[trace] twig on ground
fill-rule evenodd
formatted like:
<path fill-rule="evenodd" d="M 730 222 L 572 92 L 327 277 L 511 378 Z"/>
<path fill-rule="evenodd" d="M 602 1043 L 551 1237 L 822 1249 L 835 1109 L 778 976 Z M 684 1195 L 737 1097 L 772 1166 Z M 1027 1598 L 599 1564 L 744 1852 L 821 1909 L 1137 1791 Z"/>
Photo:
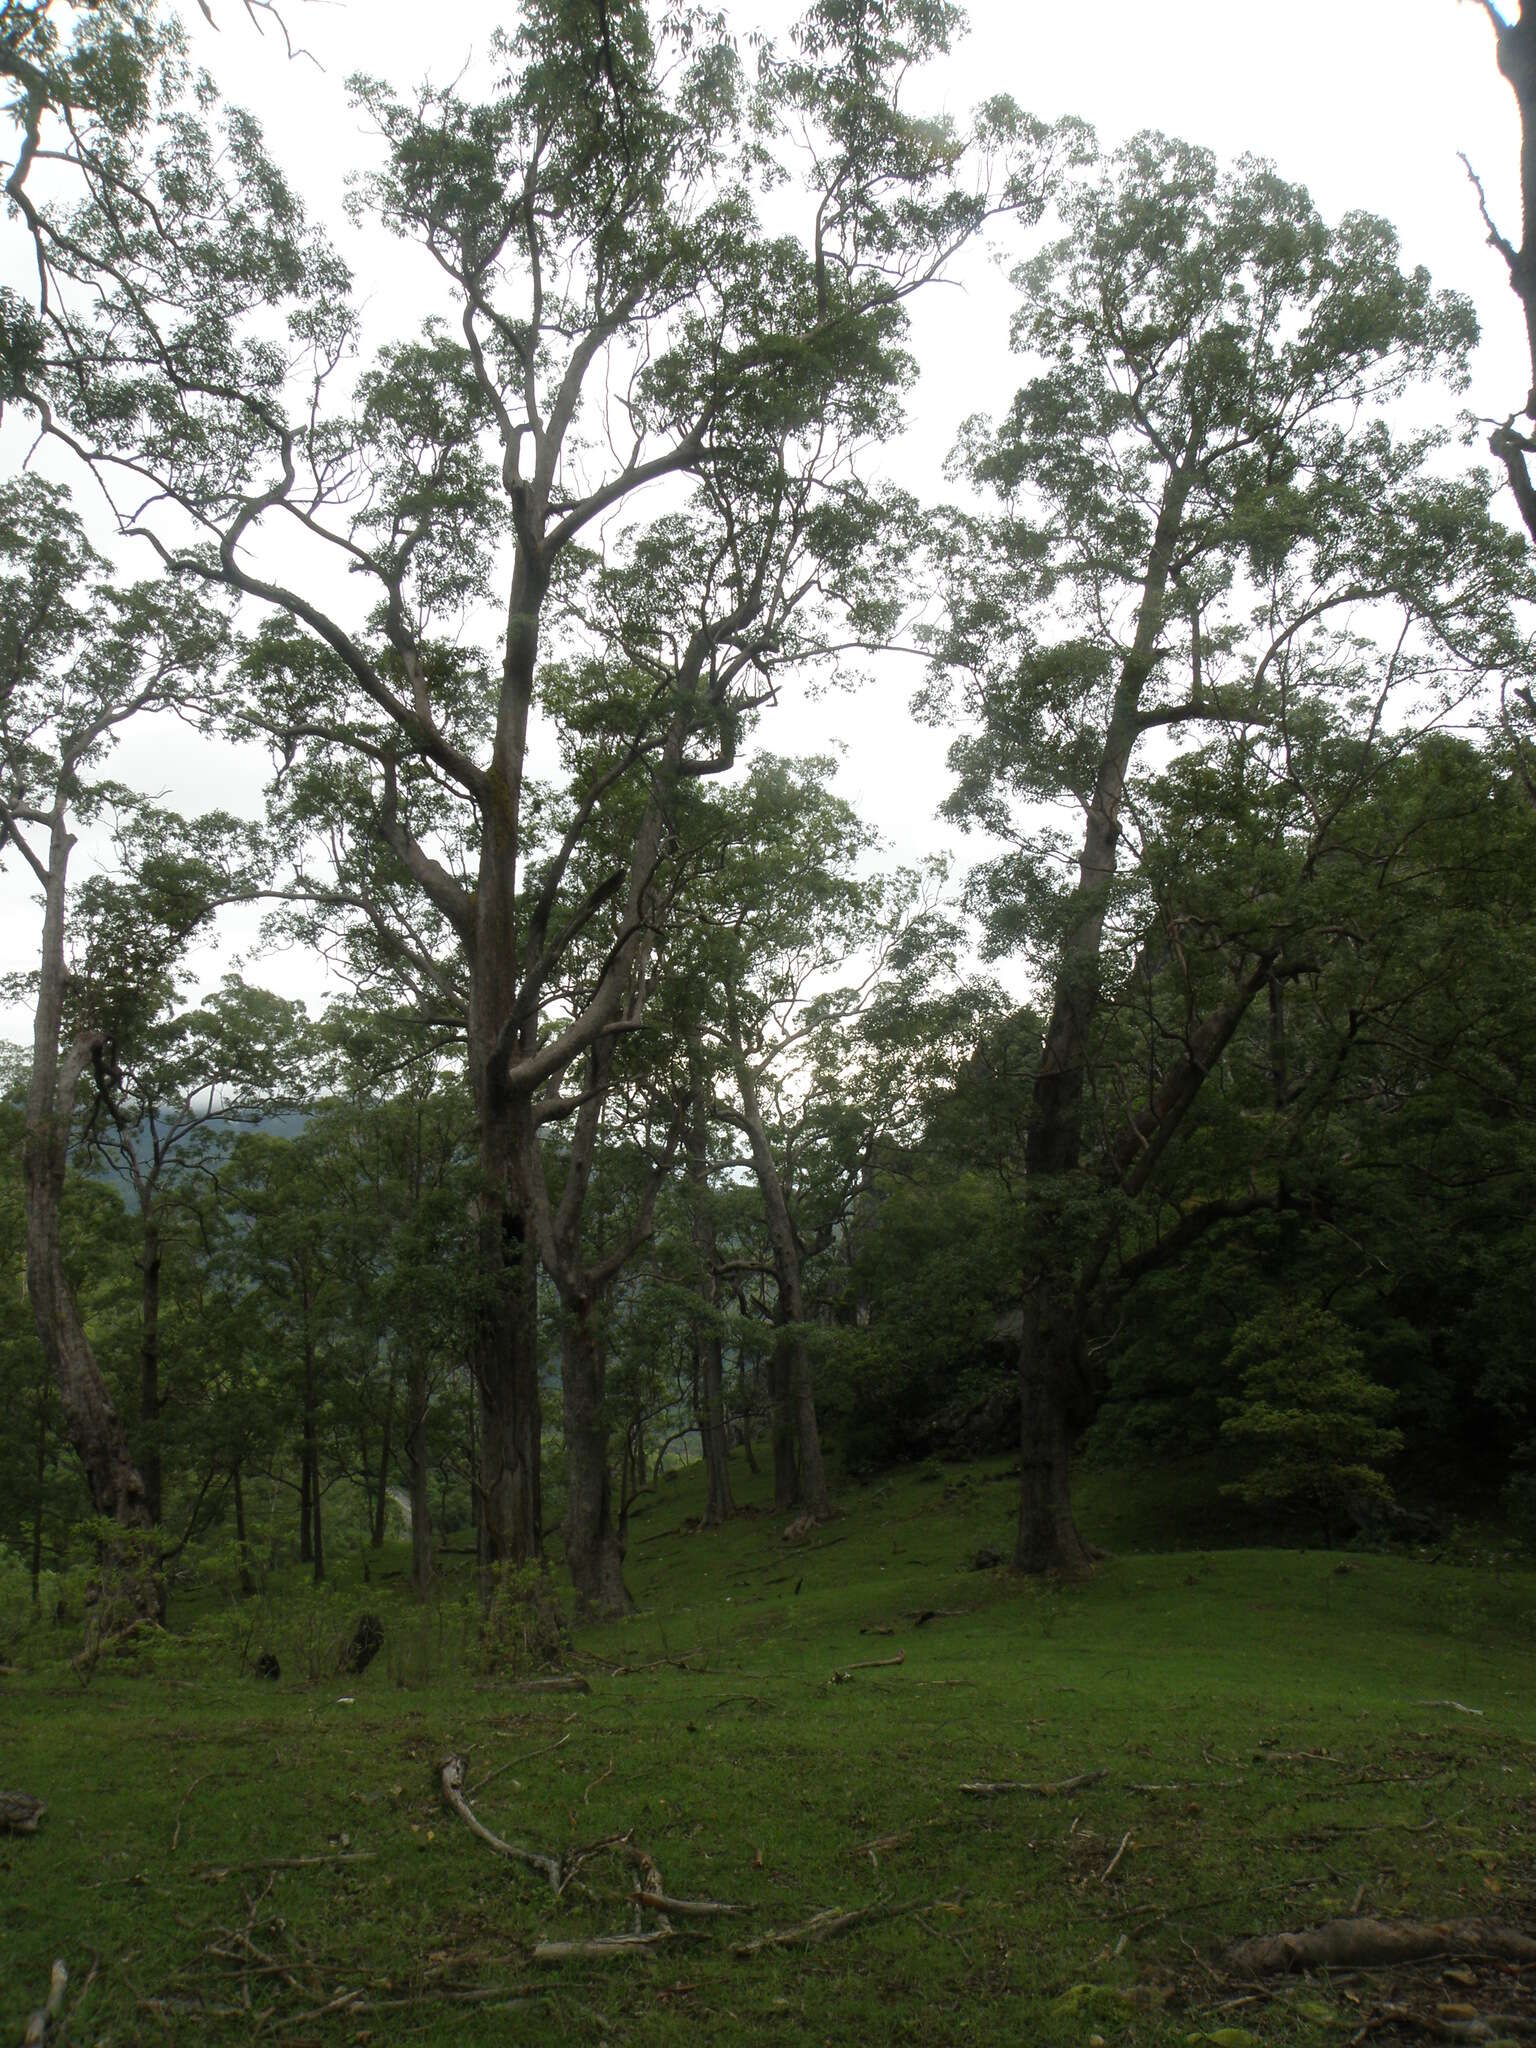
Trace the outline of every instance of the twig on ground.
<path fill-rule="evenodd" d="M 239 1862 L 209 1862 L 195 1867 L 194 1874 L 218 1879 L 235 1874 L 313 1867 L 324 1865 L 344 1865 L 376 1859 L 377 1852 L 361 1851 L 347 1851 L 292 1857 L 278 1857 Z"/>
<path fill-rule="evenodd" d="M 674 1929 L 664 1928 L 649 1932 L 566 1940 L 547 1940 L 538 1942 L 531 1954 L 534 1962 L 552 1962 L 576 1959 L 600 1959 L 651 1948 L 676 1937 Z"/>
<path fill-rule="evenodd" d="M 1100 1882 L 1107 1884 L 1132 1842 L 1133 1831 L 1127 1830 L 1123 1836 L 1115 1855 L 1100 1876 Z"/>
<path fill-rule="evenodd" d="M 1415 1707 L 1451 1710 L 1462 1714 L 1481 1718 L 1485 1717 L 1484 1710 L 1469 1706 L 1453 1699 L 1446 1698 L 1417 1700 L 1411 1703 Z"/>
<path fill-rule="evenodd" d="M 848 1910 L 829 1908 L 813 1916 L 810 1920 L 784 1930 L 773 1930 L 748 1942 L 735 1945 L 732 1952 L 739 1957 L 748 1957 L 768 1949 L 818 1943 L 864 1923 L 892 1919 L 932 1910 L 961 1911 L 959 1899 L 941 1900 L 905 1904 L 880 1903 Z"/>
<path fill-rule="evenodd" d="M 567 1744 L 571 1738 L 568 1732 L 557 1741 L 542 1748 L 511 1759 L 491 1771 L 472 1788 L 465 1788 L 465 1798 L 476 1797 L 494 1780 L 515 1767 L 552 1752 Z"/>
<path fill-rule="evenodd" d="M 195 1790 L 214 1773 L 208 1771 L 192 1781 L 183 1792 L 178 1803 L 170 1847 L 172 1854 L 178 1849 L 184 1809 L 187 1801 Z"/>
<path fill-rule="evenodd" d="M 461 1757 L 451 1756 L 442 1763 L 440 1776 L 444 1799 L 473 1832 L 497 1853 L 541 1872 L 554 1890 L 558 1892 L 561 1882 L 560 1859 L 505 1841 L 491 1832 L 478 1818 L 468 1804 L 463 1793 L 464 1763 Z"/>
<path fill-rule="evenodd" d="M 589 1803 L 591 1791 L 611 1777 L 614 1772 L 614 1761 L 610 1759 L 605 1769 L 596 1776 L 585 1788 L 583 1794 L 583 1805 Z"/>
<path fill-rule="evenodd" d="M 1021 1793 L 1043 1798 L 1063 1797 L 1106 1780 L 1109 1774 L 1107 1768 L 1100 1768 L 1060 1781 L 1027 1782 L 1023 1781 L 971 1781 L 961 1783 L 958 1789 L 967 1795 L 987 1798 L 1006 1794 Z"/>
<path fill-rule="evenodd" d="M 588 1695 L 591 1691 L 590 1683 L 578 1673 L 559 1676 L 523 1679 L 517 1682 L 516 1688 L 519 1692 L 538 1695 L 579 1693 Z"/>

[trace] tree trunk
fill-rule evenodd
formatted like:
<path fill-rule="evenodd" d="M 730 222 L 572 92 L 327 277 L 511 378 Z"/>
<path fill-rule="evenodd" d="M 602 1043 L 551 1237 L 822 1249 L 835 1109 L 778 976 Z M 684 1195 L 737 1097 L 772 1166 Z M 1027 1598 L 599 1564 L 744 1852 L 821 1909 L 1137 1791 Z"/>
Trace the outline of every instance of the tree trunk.
<path fill-rule="evenodd" d="M 141 1316 L 139 1413 L 141 1436 L 140 1466 L 144 1480 L 147 1512 L 157 1527 L 163 1519 L 163 1491 L 160 1423 L 163 1407 L 159 1376 L 160 1357 L 159 1320 L 162 1248 L 158 1224 L 152 1214 L 145 1214 L 141 1256 Z"/>
<path fill-rule="evenodd" d="M 740 1346 L 738 1352 L 738 1370 L 742 1400 L 740 1419 L 744 1456 L 750 1474 L 754 1477 L 760 1476 L 760 1468 L 752 1441 L 753 1401 L 747 1390 L 744 1357 Z"/>
<path fill-rule="evenodd" d="M 708 1118 L 707 1091 L 700 1057 L 690 1045 L 690 1112 L 685 1163 L 693 1195 L 691 1232 L 698 1263 L 698 1288 L 704 1312 L 694 1348 L 697 1390 L 696 1411 L 706 1472 L 705 1526 L 720 1526 L 735 1512 L 729 1477 L 723 1374 L 723 1347 L 716 1313 L 718 1297 L 717 1254 L 714 1225 L 709 1208 Z"/>
<path fill-rule="evenodd" d="M 318 1450 L 318 1400 L 315 1351 L 312 1338 L 306 1334 L 304 1350 L 303 1417 L 301 1488 L 303 1527 L 301 1539 L 301 1562 L 312 1562 L 314 1582 L 320 1583 L 325 1577 Z"/>
<path fill-rule="evenodd" d="M 796 1504 L 818 1521 L 830 1517 L 831 1509 L 820 1442 L 809 1357 L 804 1338 L 796 1330 L 781 1330 L 775 1345 L 772 1378 L 774 1423 L 775 1506 L 779 1511 Z M 744 1050 L 733 1008 L 730 1019 L 734 1073 L 742 1103 L 742 1115 L 767 1222 L 778 1295 L 776 1319 L 781 1325 L 800 1326 L 804 1320 L 800 1246 L 789 1212 L 787 1198 L 769 1142 L 756 1080 Z"/>
<path fill-rule="evenodd" d="M 312 1512 L 313 1474 L 308 1445 L 301 1447 L 301 1461 L 299 1499 L 300 1525 L 299 1560 L 301 1564 L 313 1563 L 313 1517 Z"/>
<path fill-rule="evenodd" d="M 1037 1289 L 1025 1299 L 1020 1364 L 1021 1415 L 1020 1460 L 1020 1502 L 1014 1565 L 1023 1572 L 1081 1574 L 1092 1560 L 1073 1519 L 1070 1494 L 1070 1396 L 1076 1369 L 1076 1338 L 1069 1310 L 1063 1306 L 1052 1316 L 1043 1289 Z"/>
<path fill-rule="evenodd" d="M 776 1512 L 788 1512 L 800 1499 L 800 1478 L 796 1450 L 796 1436 L 791 1388 L 792 1380 L 788 1340 L 781 1335 L 776 1340 L 770 1362 L 769 1385 L 771 1412 L 771 1441 L 774 1481 L 774 1504 Z"/>
<path fill-rule="evenodd" d="M 48 1432 L 46 1388 L 39 1388 L 38 1423 L 30 1568 L 33 1615 L 40 1607 L 40 1587 Z"/>
<path fill-rule="evenodd" d="M 489 1597 L 489 1578 L 498 1564 L 524 1562 L 542 1554 L 541 1450 L 542 1418 L 537 1345 L 537 1266 L 534 1248 L 511 1194 L 508 1169 L 508 1135 L 500 1116 L 481 1132 L 482 1185 L 478 1233 L 482 1307 L 476 1323 L 471 1360 L 476 1392 L 477 1462 L 477 1552 L 482 1565 L 482 1597 Z"/>
<path fill-rule="evenodd" d="M 412 1564 L 411 1579 L 414 1592 L 424 1599 L 430 1588 L 433 1570 L 433 1539 L 430 1497 L 427 1434 L 428 1392 L 425 1369 L 418 1355 L 413 1353 L 408 1373 L 407 1394 L 407 1453 L 411 1515 Z"/>
<path fill-rule="evenodd" d="M 241 1595 L 253 1595 L 256 1589 L 250 1563 L 247 1521 L 240 1461 L 236 1459 L 231 1468 L 231 1475 L 236 1522 L 237 1552 Z"/>
<path fill-rule="evenodd" d="M 376 1486 L 370 1547 L 376 1550 L 383 1548 L 387 1519 L 388 1493 L 396 1385 L 396 1363 L 392 1349 L 381 1440 L 378 1481 Z"/>
<path fill-rule="evenodd" d="M 101 1048 L 98 1034 L 82 1033 L 62 1059 L 60 1049 L 65 984 L 64 915 L 68 857 L 72 846 L 61 796 L 52 816 L 32 1072 L 28 1089 L 23 1150 L 27 1287 L 41 1346 L 60 1393 L 67 1428 L 83 1468 L 94 1510 L 128 1532 L 145 1532 L 153 1528 L 144 1481 L 132 1457 L 128 1437 L 97 1364 L 63 1266 L 59 1214 L 67 1167 L 70 1126 L 79 1081 Z M 155 1618 L 162 1608 L 158 1572 L 131 1538 L 103 1560 L 121 1576 L 120 1593 L 135 1614 Z"/>
<path fill-rule="evenodd" d="M 1021 1481 L 1016 1566 L 1025 1571 L 1082 1570 L 1089 1560 L 1070 1511 L 1070 1404 L 1077 1371 L 1078 1339 L 1074 1235 L 1062 1222 L 1066 1180 L 1078 1173 L 1082 1155 L 1083 1094 L 1091 1028 L 1100 1000 L 1104 925 L 1118 860 L 1119 821 L 1129 769 L 1142 729 L 1140 700 L 1156 662 L 1171 565 L 1191 481 L 1177 468 L 1166 479 L 1138 609 L 1136 634 L 1121 666 L 1085 818 L 1079 872 L 1058 964 L 1027 1130 L 1024 1271 L 1024 1334 L 1020 1355 Z"/>
<path fill-rule="evenodd" d="M 562 1379 L 567 1472 L 567 1506 L 564 1527 L 567 1564 L 582 1607 L 597 1617 L 614 1618 L 630 1612 L 633 1606 L 622 1578 L 622 1553 L 613 1524 L 608 1452 L 609 1427 L 604 1411 L 604 1369 L 601 1347 L 588 1302 L 567 1303 L 562 1329 Z"/>

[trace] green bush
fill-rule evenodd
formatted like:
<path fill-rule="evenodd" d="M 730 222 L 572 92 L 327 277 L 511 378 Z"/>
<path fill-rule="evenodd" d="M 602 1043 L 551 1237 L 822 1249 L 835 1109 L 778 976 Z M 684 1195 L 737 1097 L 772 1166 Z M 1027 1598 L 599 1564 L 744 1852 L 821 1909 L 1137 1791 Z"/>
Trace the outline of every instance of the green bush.
<path fill-rule="evenodd" d="M 1229 1400 L 1221 1434 L 1257 1454 L 1252 1469 L 1223 1490 L 1252 1505 L 1309 1508 L 1320 1513 L 1330 1536 L 1339 1520 L 1363 1507 L 1389 1505 L 1393 1494 L 1380 1468 L 1402 1448 L 1402 1433 L 1383 1424 L 1396 1398 L 1392 1390 L 1373 1382 L 1363 1369 L 1362 1355 L 1345 1323 L 1325 1309 L 1307 1306 L 1266 1311 L 1239 1325 L 1227 1354 L 1228 1370 L 1241 1382 L 1241 1397 Z"/>

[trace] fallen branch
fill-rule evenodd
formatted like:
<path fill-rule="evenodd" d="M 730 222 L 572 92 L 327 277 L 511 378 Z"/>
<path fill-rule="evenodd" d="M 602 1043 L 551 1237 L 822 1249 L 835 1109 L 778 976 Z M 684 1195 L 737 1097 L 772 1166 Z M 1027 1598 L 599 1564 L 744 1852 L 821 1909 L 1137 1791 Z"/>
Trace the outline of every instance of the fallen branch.
<path fill-rule="evenodd" d="M 732 1953 L 738 1957 L 748 1957 L 769 1949 L 816 1943 L 840 1934 L 857 1925 L 901 1917 L 930 1910 L 960 1911 L 959 1900 L 939 1900 L 909 1904 L 882 1903 L 848 1910 L 828 1908 L 792 1928 L 769 1932 L 751 1941 L 734 1946 Z"/>
<path fill-rule="evenodd" d="M 1101 1874 L 1100 1883 L 1107 1883 L 1121 1861 L 1132 1841 L 1132 1831 L 1127 1829 L 1116 1852 L 1110 1863 Z"/>
<path fill-rule="evenodd" d="M 194 1875 L 221 1878 L 234 1874 L 304 1868 L 326 1865 L 346 1865 L 375 1859 L 377 1852 L 350 1851 L 333 1853 L 271 1858 L 240 1862 L 209 1862 L 195 1867 Z"/>
<path fill-rule="evenodd" d="M 672 1929 L 668 1928 L 645 1933 L 601 1936 L 584 1939 L 540 1941 L 531 1953 L 533 1962 L 552 1962 L 576 1959 L 599 1959 L 650 1948 L 677 1937 Z"/>
<path fill-rule="evenodd" d="M 559 1859 L 505 1841 L 490 1831 L 476 1816 L 463 1795 L 465 1764 L 462 1758 L 451 1756 L 441 1766 L 441 1782 L 444 1799 L 474 1833 L 497 1853 L 541 1872 L 554 1890 L 559 1891 L 561 1880 Z"/>
<path fill-rule="evenodd" d="M 745 1914 L 749 1909 L 741 1905 L 711 1900 L 678 1899 L 662 1893 L 641 1889 L 632 1894 L 633 1902 L 639 1906 L 664 1914 L 676 1914 L 683 1917 L 707 1917 L 736 1916 Z"/>
<path fill-rule="evenodd" d="M 24 2048 L 38 2048 L 46 2039 L 60 2016 L 68 1980 L 67 1966 L 62 1959 L 56 1959 L 52 1965 L 49 1992 L 44 2005 L 33 2012 L 28 2020 L 24 2037 Z"/>
<path fill-rule="evenodd" d="M 213 1772 L 207 1772 L 192 1781 L 185 1789 L 178 1804 L 170 1847 L 173 1854 L 177 1850 L 181 1833 L 183 1814 L 187 1801 L 195 1790 L 211 1776 Z"/>
<path fill-rule="evenodd" d="M 1467 1954 L 1525 1963 L 1536 1962 L 1536 1939 L 1512 1927 L 1477 1919 L 1435 1923 L 1355 1918 L 1332 1920 L 1310 1930 L 1252 1938 L 1237 1944 L 1228 1952 L 1229 1965 L 1251 1975 L 1323 1967 L 1356 1967 L 1425 1960 L 1446 1955 Z"/>
<path fill-rule="evenodd" d="M 560 1676 L 525 1679 L 517 1682 L 516 1690 L 526 1694 L 566 1694 L 571 1693 L 588 1694 L 592 1691 L 589 1682 L 577 1673 Z"/>
<path fill-rule="evenodd" d="M 863 1670 L 894 1667 L 904 1664 L 905 1654 L 904 1650 L 889 1658 L 856 1662 L 833 1672 L 830 1682 L 836 1684 L 847 1683 L 855 1672 Z"/>
<path fill-rule="evenodd" d="M 1451 1710 L 1466 1715 L 1483 1718 L 1484 1711 L 1449 1698 L 1417 1700 L 1411 1703 L 1416 1707 Z"/>
<path fill-rule="evenodd" d="M 958 1789 L 969 1796 L 991 1797 L 1014 1793 L 1022 1793 L 1043 1798 L 1063 1797 L 1105 1780 L 1109 1774 L 1106 1767 L 1059 1781 L 1032 1782 L 1018 1781 L 974 1781 L 962 1783 Z"/>

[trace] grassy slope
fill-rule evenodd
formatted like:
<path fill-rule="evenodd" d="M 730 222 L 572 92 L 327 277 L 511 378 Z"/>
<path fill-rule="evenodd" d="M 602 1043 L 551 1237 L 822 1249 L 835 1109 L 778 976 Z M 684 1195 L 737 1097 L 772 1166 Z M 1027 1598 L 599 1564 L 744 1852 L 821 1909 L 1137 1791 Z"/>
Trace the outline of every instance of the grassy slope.
<path fill-rule="evenodd" d="M 1171 2042 L 1240 2021 L 1264 2041 L 1341 2041 L 1369 2009 L 1370 1985 L 1250 2003 L 1210 1970 L 1232 1935 L 1308 1924 L 1354 1904 L 1383 1913 L 1536 1915 L 1528 1845 L 1536 1754 L 1536 1578 L 1383 1557 L 1120 1549 L 1087 1586 L 1038 1588 L 968 1567 L 979 1544 L 1006 1544 L 1013 1489 L 977 1469 L 848 1489 L 844 1519 L 793 1547 L 764 1512 L 707 1535 L 680 1527 L 698 1502 L 691 1475 L 666 1485 L 633 1527 L 629 1575 L 642 1612 L 630 1623 L 578 1635 L 590 1696 L 531 1698 L 474 1671 L 465 1603 L 419 1618 L 398 1586 L 344 1589 L 327 1629 L 369 1603 L 383 1614 L 390 1647 L 362 1679 L 303 1685 L 298 1606 L 279 1606 L 267 1627 L 286 1665 L 278 1685 L 238 1676 L 229 1616 L 209 1607 L 176 1642 L 104 1664 L 83 1689 L 49 1629 L 21 1645 L 22 1675 L 0 1681 L 0 1786 L 40 1793 L 50 1809 L 37 1837 L 0 1839 L 0 2036 L 16 2039 L 58 1953 L 79 1982 L 99 1959 L 72 2040 L 249 2040 L 240 1974 L 269 2039 L 292 2042 L 574 2040 L 757 2042 Z M 598 1898 L 562 1898 L 479 1844 L 436 1798 L 437 1766 L 450 1750 L 468 1754 L 477 1810 L 492 1829 L 545 1850 L 632 1830 L 676 1894 L 742 1902 L 752 1914 L 640 1954 L 536 1967 L 534 1940 L 625 1929 L 630 1871 L 607 1853 L 582 1873 Z M 737 1958 L 731 1944 L 831 1906 L 960 1904 L 859 1926 L 825 1942 Z M 1086 1487 L 1086 1522 L 1120 1546 L 1149 1536 L 1144 1496 L 1104 1477 Z M 967 1778 L 1054 1779 L 1103 1767 L 1109 1778 L 1066 1800 L 966 1798 Z M 531 2001 L 510 2010 L 441 2002 L 432 1989 L 502 1987 Z M 276 1872 L 230 1866 L 335 1851 L 368 1858 Z M 359 1988 L 377 2009 L 305 2017 Z M 1416 1703 L 1450 1697 L 1485 1710 L 1482 1718 Z M 832 1674 L 901 1651 L 900 1666 Z"/>

